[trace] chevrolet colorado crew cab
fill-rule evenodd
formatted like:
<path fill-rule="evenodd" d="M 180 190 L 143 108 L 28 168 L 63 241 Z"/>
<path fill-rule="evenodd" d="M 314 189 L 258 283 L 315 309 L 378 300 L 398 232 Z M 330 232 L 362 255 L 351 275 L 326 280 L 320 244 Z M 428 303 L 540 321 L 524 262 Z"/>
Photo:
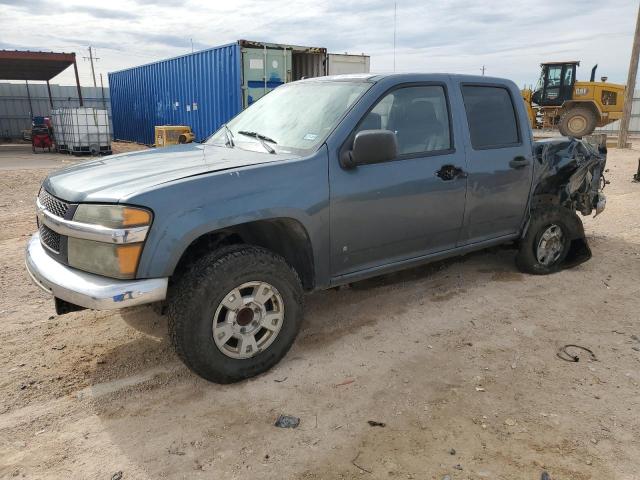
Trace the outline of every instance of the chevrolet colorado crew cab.
<path fill-rule="evenodd" d="M 607 148 L 569 137 L 534 143 L 519 90 L 513 82 L 496 78 L 442 74 L 338 75 L 284 84 L 249 107 L 202 142 L 100 158 L 54 172 L 44 180 L 36 202 L 38 230 L 27 244 L 26 265 L 34 281 L 55 297 L 57 314 L 85 308 L 101 310 L 158 302 L 168 316 L 169 336 L 178 354 L 191 370 L 210 381 L 227 383 L 254 376 L 274 366 L 290 349 L 302 322 L 304 292 L 331 287 L 504 243 L 517 244 L 517 267 L 533 274 L 547 274 L 591 258 L 577 211 L 584 215 L 604 209 L 603 176 Z"/>

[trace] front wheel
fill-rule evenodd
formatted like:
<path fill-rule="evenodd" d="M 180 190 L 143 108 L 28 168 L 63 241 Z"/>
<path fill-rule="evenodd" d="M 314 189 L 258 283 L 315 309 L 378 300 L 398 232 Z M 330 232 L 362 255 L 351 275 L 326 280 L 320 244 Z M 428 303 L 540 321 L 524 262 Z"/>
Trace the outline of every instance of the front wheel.
<path fill-rule="evenodd" d="M 583 232 L 581 221 L 574 212 L 560 208 L 550 208 L 543 210 L 534 210 L 531 215 L 530 222 L 526 233 L 520 241 L 519 249 L 516 259 L 516 264 L 522 272 L 541 275 L 553 273 L 561 269 L 563 263 L 567 257 L 573 240 Z"/>
<path fill-rule="evenodd" d="M 559 123 L 559 131 L 564 136 L 579 138 L 589 135 L 593 132 L 596 126 L 597 122 L 596 114 L 589 108 L 585 107 L 572 107 L 561 115 Z"/>
<path fill-rule="evenodd" d="M 242 246 L 211 253 L 202 258 L 173 286 L 168 309 L 170 338 L 178 355 L 190 369 L 203 378 L 218 383 L 230 383 L 258 375 L 278 363 L 285 355 L 291 346 L 299 330 L 303 315 L 303 295 L 301 283 L 295 271 L 280 257 L 262 248 Z"/>

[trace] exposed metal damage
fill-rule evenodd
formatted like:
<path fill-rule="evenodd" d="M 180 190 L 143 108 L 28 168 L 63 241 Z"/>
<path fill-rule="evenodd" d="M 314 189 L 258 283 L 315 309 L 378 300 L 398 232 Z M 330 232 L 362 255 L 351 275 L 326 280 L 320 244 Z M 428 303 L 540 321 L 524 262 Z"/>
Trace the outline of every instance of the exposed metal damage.
<path fill-rule="evenodd" d="M 551 204 L 578 211 L 583 215 L 589 215 L 595 210 L 597 215 L 604 209 L 605 201 L 602 191 L 606 183 L 603 176 L 606 163 L 606 145 L 602 144 L 596 146 L 583 140 L 571 138 L 561 138 L 535 142 L 534 151 L 536 161 L 535 165 L 532 207 L 534 208 L 543 204 Z"/>
<path fill-rule="evenodd" d="M 591 251 L 586 240 L 582 223 L 570 212 L 577 211 L 586 216 L 595 212 L 595 217 L 605 209 L 606 198 L 602 192 L 607 182 L 604 177 L 607 152 L 604 140 L 595 145 L 584 140 L 572 138 L 561 138 L 534 142 L 535 163 L 534 180 L 531 210 L 559 207 L 559 212 L 564 213 L 566 224 L 571 230 L 571 245 L 564 263 L 565 268 L 583 263 L 591 258 Z"/>

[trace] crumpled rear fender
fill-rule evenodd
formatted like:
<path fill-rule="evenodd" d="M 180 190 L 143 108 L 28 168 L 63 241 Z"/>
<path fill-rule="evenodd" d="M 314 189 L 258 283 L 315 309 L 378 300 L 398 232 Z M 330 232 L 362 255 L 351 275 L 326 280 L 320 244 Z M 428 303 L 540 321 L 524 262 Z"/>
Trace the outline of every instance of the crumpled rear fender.
<path fill-rule="evenodd" d="M 586 141 L 573 138 L 558 138 L 535 142 L 534 147 L 535 158 L 534 177 L 531 202 L 531 209 L 554 205 L 567 208 L 572 211 L 578 211 L 584 215 L 589 215 L 597 206 L 600 199 L 601 191 L 604 187 L 603 174 L 606 164 L 606 145 L 594 146 Z"/>

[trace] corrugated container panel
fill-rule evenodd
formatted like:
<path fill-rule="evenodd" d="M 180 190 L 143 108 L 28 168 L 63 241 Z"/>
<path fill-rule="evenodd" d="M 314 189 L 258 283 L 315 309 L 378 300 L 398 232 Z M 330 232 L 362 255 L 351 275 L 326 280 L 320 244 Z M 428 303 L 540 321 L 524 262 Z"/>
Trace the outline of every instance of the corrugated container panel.
<path fill-rule="evenodd" d="M 223 123 L 238 113 L 242 107 L 241 92 L 241 62 L 239 46 L 234 43 L 109 74 L 114 139 L 148 144 L 154 144 L 154 126 L 159 125 L 186 125 L 191 127 L 197 140 L 203 140 Z"/>
<path fill-rule="evenodd" d="M 32 116 L 50 116 L 51 110 L 46 84 L 42 83 L 29 83 L 29 91 L 33 112 L 30 112 L 29 100 L 26 84 L 22 83 L 0 83 L 0 137 L 21 138 L 23 130 L 30 129 Z M 51 89 L 54 109 L 65 107 L 78 107 L 79 103 L 76 87 L 51 84 Z M 109 88 L 104 88 L 105 99 L 102 98 L 102 91 L 100 87 L 82 87 L 84 106 L 110 110 Z"/>
<path fill-rule="evenodd" d="M 326 65 L 325 67 L 326 54 L 322 53 L 311 54 L 307 53 L 300 54 L 294 51 L 293 58 L 293 80 L 298 80 L 304 77 L 309 78 L 322 76 L 326 75 Z"/>
<path fill-rule="evenodd" d="M 370 69 L 370 57 L 366 55 L 340 54 L 333 54 L 329 53 L 327 56 L 327 69 L 328 75 L 350 74 L 369 73 Z"/>

